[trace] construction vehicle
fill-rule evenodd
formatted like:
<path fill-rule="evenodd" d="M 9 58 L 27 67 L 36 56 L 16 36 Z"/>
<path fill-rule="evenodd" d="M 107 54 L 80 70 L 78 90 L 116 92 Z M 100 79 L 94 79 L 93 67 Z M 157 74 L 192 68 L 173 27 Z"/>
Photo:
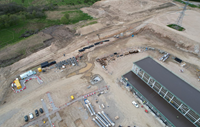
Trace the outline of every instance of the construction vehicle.
<path fill-rule="evenodd" d="M 73 94 L 71 97 L 72 101 L 74 98 Z"/>
<path fill-rule="evenodd" d="M 15 86 L 18 88 L 16 89 L 21 89 L 22 87 L 20 83 L 18 78 L 16 78 L 15 82 L 14 80 Z"/>

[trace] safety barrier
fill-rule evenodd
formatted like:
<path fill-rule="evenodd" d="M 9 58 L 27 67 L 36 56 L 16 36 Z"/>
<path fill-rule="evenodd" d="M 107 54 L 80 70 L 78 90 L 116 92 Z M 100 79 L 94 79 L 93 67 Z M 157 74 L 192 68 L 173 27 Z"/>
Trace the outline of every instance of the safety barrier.
<path fill-rule="evenodd" d="M 35 77 L 30 78 L 24 81 L 23 84 L 24 84 L 24 88 L 20 90 L 13 90 L 15 89 L 11 87 L 12 90 L 16 93 L 18 93 L 26 89 L 25 83 L 33 79 L 37 79 L 37 82 L 40 84 L 43 82 L 39 76 L 35 75 L 34 74 Z M 39 79 L 39 80 L 38 81 L 38 79 Z"/>

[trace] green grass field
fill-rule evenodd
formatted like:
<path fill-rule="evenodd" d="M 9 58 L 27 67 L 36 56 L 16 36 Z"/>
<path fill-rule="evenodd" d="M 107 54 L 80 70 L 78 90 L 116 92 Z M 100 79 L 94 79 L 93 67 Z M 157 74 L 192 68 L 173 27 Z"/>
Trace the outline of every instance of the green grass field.
<path fill-rule="evenodd" d="M 81 26 L 82 27 L 83 27 L 94 24 L 99 23 L 97 21 L 93 21 L 91 22 L 90 22 L 86 24 Z"/>
<path fill-rule="evenodd" d="M 60 24 L 60 22 L 56 20 L 56 21 L 49 20 L 43 19 L 35 19 L 33 20 L 27 20 L 20 22 L 20 24 L 4 29 L 0 30 L 0 49 L 4 47 L 9 44 L 13 44 L 16 43 L 21 40 L 26 39 L 24 38 L 19 37 L 28 30 L 45 29 L 43 28 L 48 27 L 54 25 Z"/>
<path fill-rule="evenodd" d="M 67 11 L 62 13 L 64 14 L 68 13 L 70 16 L 70 24 L 74 24 L 80 21 L 85 20 L 89 20 L 94 19 L 92 17 L 85 13 L 84 13 L 80 10 L 75 10 L 71 11 Z"/>
<path fill-rule="evenodd" d="M 25 27 L 27 23 L 26 21 L 24 22 L 20 22 L 20 24 L 14 26 L 1 30 L 0 31 L 0 49 L 4 47 L 9 44 L 11 44 L 23 39 L 24 38 L 18 38 L 27 30 L 23 27 Z"/>

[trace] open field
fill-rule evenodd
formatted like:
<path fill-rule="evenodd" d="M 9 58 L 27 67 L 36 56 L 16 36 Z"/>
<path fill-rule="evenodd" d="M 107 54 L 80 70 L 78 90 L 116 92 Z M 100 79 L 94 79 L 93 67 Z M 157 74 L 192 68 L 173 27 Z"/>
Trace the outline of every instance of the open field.
<path fill-rule="evenodd" d="M 23 34 L 26 30 L 26 28 L 23 28 L 26 26 L 27 22 L 23 22 L 25 23 L 21 23 L 15 26 L 5 29 L 0 30 L 0 39 L 1 37 L 0 42 L 0 49 L 1 49 L 6 46 L 6 45 L 11 44 L 14 42 L 16 42 L 20 40 L 22 40 L 22 38 L 20 38 L 21 34 Z"/>
<path fill-rule="evenodd" d="M 22 3 L 22 0 L 12 0 L 10 1 L 4 0 L 0 2 L 0 4 L 8 4 L 6 5 L 9 9 L 12 5 L 8 5 L 10 4 L 8 3 L 15 2 L 20 5 L 18 6 L 24 7 L 26 8 L 22 11 L 10 12 L 10 13 L 14 15 L 14 16 L 19 15 L 18 20 L 11 20 L 9 19 L 9 10 L 5 10 L 7 9 L 5 7 L 0 14 L 3 23 L 0 29 L 0 49 L 10 44 L 13 44 L 19 42 L 19 41 L 24 39 L 24 37 L 20 37 L 27 32 L 26 31 L 34 30 L 38 31 L 50 26 L 62 24 L 61 19 L 66 13 L 70 15 L 68 24 L 74 24 L 79 22 L 80 21 L 85 20 L 90 20 L 93 18 L 79 10 L 82 7 L 86 7 L 89 5 L 94 3 L 96 1 L 90 1 L 90 0 L 85 2 L 82 0 L 69 1 L 69 0 L 65 1 L 49 0 L 40 0 L 42 1 L 34 0 L 24 0 L 24 3 Z M 41 11 L 44 11 L 39 13 L 41 13 L 45 12 L 43 17 L 37 17 L 33 18 L 33 16 L 32 11 L 28 12 L 28 10 L 31 10 L 29 6 L 38 6 L 36 7 L 42 9 L 45 7 L 49 9 L 43 10 Z M 16 23 L 12 23 L 6 26 L 6 22 L 10 22 L 12 21 L 16 21 Z M 3 15 L 8 16 L 7 20 L 3 18 Z M 40 10 L 35 10 L 33 11 L 37 12 Z M 13 4 L 17 7 L 18 5 Z M 41 7 L 42 4 L 44 7 Z M 58 3 L 61 2 L 61 4 Z M 29 14 L 29 16 L 26 15 Z M 29 17 L 32 16 L 32 18 Z M 50 8 L 51 5 L 51 10 Z"/>
<path fill-rule="evenodd" d="M 60 25 L 52 26 L 42 30 L 37 34 L 8 47 L 4 48 L 0 53 L 0 60 L 11 60 L 15 54 L 23 52 L 24 47 L 29 55 L 9 66 L 0 68 L 0 110 L 0 127 L 12 127 L 19 126 L 26 127 L 31 126 L 36 127 L 40 126 L 49 127 L 50 123 L 47 117 L 48 113 L 38 116 L 26 123 L 23 117 L 29 113 L 34 113 L 34 109 L 44 108 L 41 99 L 44 99 L 51 121 L 57 127 L 94 127 L 98 126 L 91 120 L 95 116 L 91 116 L 85 104 L 83 99 L 78 99 L 84 95 L 106 86 L 110 87 L 106 90 L 101 95 L 95 94 L 87 98 L 91 103 L 96 112 L 105 111 L 114 123 L 116 127 L 120 125 L 124 126 L 149 127 L 166 127 L 150 110 L 147 114 L 144 108 L 140 108 L 143 104 L 139 99 L 118 82 L 121 76 L 130 71 L 134 62 L 151 55 L 153 59 L 200 91 L 200 84 L 198 80 L 200 75 L 198 70 L 200 67 L 199 49 L 200 43 L 198 39 L 198 35 L 200 26 L 198 22 L 200 17 L 199 12 L 195 10 L 187 10 L 182 25 L 186 30 L 181 32 L 171 29 L 165 25 L 172 23 L 176 20 L 181 9 L 179 8 L 182 4 L 174 4 L 167 0 L 143 0 L 131 2 L 128 0 L 102 0 L 89 7 L 80 9 L 85 13 L 87 13 L 93 17 L 97 18 L 95 24 L 91 25 L 87 22 L 81 22 L 71 25 Z M 48 61 L 54 61 L 59 62 L 76 56 L 78 55 L 83 57 L 77 57 L 79 66 L 66 65 L 66 68 L 57 69 L 56 67 L 52 68 L 46 68 L 46 72 L 36 73 L 43 80 L 43 84 L 38 84 L 35 79 L 31 80 L 26 83 L 27 88 L 19 93 L 14 93 L 11 88 L 10 85 L 17 76 L 29 70 L 37 70 L 41 63 Z M 182 60 L 187 64 L 183 67 L 171 57 L 165 62 L 158 60 L 164 55 L 158 51 L 162 50 Z M 124 55 L 120 57 L 112 56 L 113 59 L 107 60 L 106 70 L 95 59 L 113 55 L 116 52 Z M 49 19 L 59 18 L 66 12 L 73 15 L 69 17 L 76 17 L 77 11 L 63 10 L 62 9 L 54 13 L 55 16 L 50 15 Z M 110 40 L 79 53 L 78 50 L 103 40 Z M 103 80 L 94 85 L 90 83 L 91 78 L 96 74 L 101 76 Z M 141 49 L 139 53 L 125 55 L 129 50 Z M 31 51 L 32 47 L 39 47 L 46 44 L 46 47 L 40 50 Z M 54 103 L 58 110 L 54 109 L 47 93 L 49 92 Z M 130 102 L 135 101 L 140 105 L 138 109 Z M 73 95 L 76 101 L 71 104 L 71 95 Z M 13 51 L 13 52 L 6 56 L 7 51 Z M 156 50 L 148 50 L 148 46 Z M 115 120 L 116 115 L 120 118 Z M 99 106 L 104 104 L 105 108 Z M 113 36 L 118 34 L 118 38 Z M 184 72 L 180 73 L 181 68 Z M 62 14 L 57 17 L 56 14 Z M 132 37 L 133 33 L 136 36 Z M 43 121 L 47 122 L 44 125 Z M 75 32 L 74 28 L 77 28 Z"/>
<path fill-rule="evenodd" d="M 59 25 L 61 24 L 59 20 L 66 13 L 72 13 L 73 16 L 70 17 L 70 24 L 74 24 L 80 21 L 85 20 L 89 20 L 93 18 L 79 10 L 74 10 L 76 11 L 69 11 L 62 13 L 64 11 L 51 12 L 47 12 L 47 19 L 41 19 L 27 20 L 23 21 L 16 25 L 12 26 L 11 27 L 0 30 L 0 49 L 1 49 L 9 44 L 13 44 L 19 42 L 19 41 L 24 39 L 24 38 L 20 36 L 28 30 L 41 30 L 47 27 L 55 25 Z M 56 17 L 51 15 L 54 15 L 51 13 L 55 13 Z M 60 12 L 60 16 L 58 15 Z"/>

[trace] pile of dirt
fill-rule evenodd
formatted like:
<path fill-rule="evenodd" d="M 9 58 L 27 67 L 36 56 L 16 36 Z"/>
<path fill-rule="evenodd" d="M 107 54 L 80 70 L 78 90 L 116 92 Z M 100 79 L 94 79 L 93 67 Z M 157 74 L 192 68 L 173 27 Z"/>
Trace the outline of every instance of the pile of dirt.
<path fill-rule="evenodd" d="M 52 26 L 41 31 L 43 32 L 43 33 L 51 35 L 53 38 L 54 39 L 44 42 L 46 43 L 50 43 L 55 42 L 55 47 L 56 45 L 58 49 L 65 47 L 69 44 L 75 35 L 75 32 L 77 31 L 69 29 L 67 26 L 63 25 L 54 25 L 56 26 Z"/>
<path fill-rule="evenodd" d="M 41 31 L 44 32 L 46 34 L 48 34 L 54 37 L 55 38 L 60 40 L 61 39 L 69 39 L 73 37 L 75 32 L 74 30 L 70 30 L 67 26 L 63 25 L 54 25 L 56 26 L 52 26 Z"/>

